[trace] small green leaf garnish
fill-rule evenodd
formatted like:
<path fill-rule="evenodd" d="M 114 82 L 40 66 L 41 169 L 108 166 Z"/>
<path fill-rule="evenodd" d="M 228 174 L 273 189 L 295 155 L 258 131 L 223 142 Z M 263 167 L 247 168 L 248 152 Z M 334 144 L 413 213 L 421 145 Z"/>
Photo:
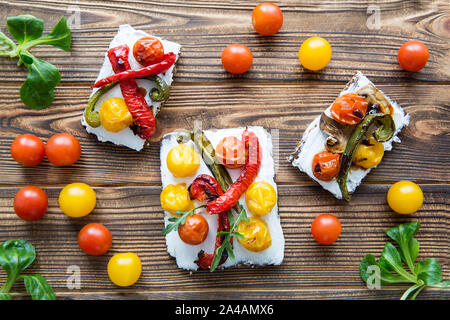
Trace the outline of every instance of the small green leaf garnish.
<path fill-rule="evenodd" d="M 175 212 L 180 216 L 175 217 L 175 216 L 168 218 L 169 223 L 163 230 L 161 234 L 166 235 L 175 230 L 176 231 L 180 225 L 182 225 L 185 223 L 187 216 L 191 216 L 194 214 L 195 210 L 206 207 L 206 205 L 202 205 L 191 210 L 185 212 L 179 211 Z"/>

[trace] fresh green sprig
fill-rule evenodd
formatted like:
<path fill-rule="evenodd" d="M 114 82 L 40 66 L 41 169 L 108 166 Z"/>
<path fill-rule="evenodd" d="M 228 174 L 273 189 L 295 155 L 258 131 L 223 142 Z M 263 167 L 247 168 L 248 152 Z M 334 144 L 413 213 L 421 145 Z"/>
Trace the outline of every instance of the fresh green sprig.
<path fill-rule="evenodd" d="M 435 259 L 430 258 L 423 261 L 416 262 L 419 252 L 419 242 L 412 236 L 420 229 L 420 223 L 417 221 L 396 226 L 385 231 L 390 238 L 397 243 L 398 248 L 388 241 L 386 244 L 378 262 L 373 254 L 366 255 L 362 260 L 360 264 L 360 274 L 364 282 L 373 281 L 376 274 L 369 271 L 372 266 L 378 267 L 379 273 L 376 280 L 379 280 L 381 285 L 401 283 L 410 283 L 414 284 L 408 289 L 407 289 L 400 299 L 403 300 L 409 299 L 414 300 L 421 291 L 427 286 L 431 287 L 446 288 L 450 286 L 450 281 L 446 281 L 442 282 L 442 270 L 439 262 Z"/>
<path fill-rule="evenodd" d="M 206 207 L 206 205 L 202 205 L 191 210 L 183 212 L 184 211 L 179 211 L 175 212 L 180 216 L 177 216 L 171 217 L 167 220 L 172 223 L 170 223 L 163 229 L 162 234 L 165 235 L 175 230 L 176 231 L 180 225 L 184 225 L 188 216 L 192 216 L 194 214 L 195 210 Z"/>
<path fill-rule="evenodd" d="M 18 43 L 17 45 L 8 37 L 4 33 L 0 32 L 0 56 L 7 56 L 11 58 L 18 58 L 18 66 L 24 64 L 28 70 L 28 75 L 20 90 L 20 96 L 23 103 L 33 109 L 42 109 L 47 107 L 54 101 L 54 88 L 59 84 L 61 77 L 60 73 L 55 66 L 47 62 L 34 57 L 28 50 L 37 45 L 51 45 L 65 51 L 69 51 L 71 46 L 71 33 L 64 15 L 53 28 L 49 34 L 43 37 L 44 21 L 31 15 L 21 15 L 13 17 L 7 17 L 7 26 L 10 33 Z"/>
<path fill-rule="evenodd" d="M 4 269 L 8 276 L 6 283 L 0 288 L 0 300 L 11 300 L 12 298 L 9 293 L 11 288 L 16 281 L 23 278 L 26 290 L 31 296 L 33 300 L 57 300 L 53 290 L 47 282 L 44 277 L 38 274 L 30 275 L 24 275 L 21 273 L 32 264 L 36 257 L 35 249 L 30 243 L 24 240 L 11 240 L 3 242 L 0 246 L 0 264 Z"/>
<path fill-rule="evenodd" d="M 236 231 L 238 226 L 241 221 L 249 221 L 247 216 L 246 211 L 243 206 L 239 204 L 240 210 L 238 218 L 232 223 L 233 216 L 230 212 L 228 216 L 230 221 L 231 227 L 229 232 L 223 231 L 218 232 L 216 236 L 224 236 L 221 246 L 217 248 L 216 252 L 210 267 L 210 272 L 213 272 L 218 266 L 222 256 L 225 249 L 229 257 L 234 263 L 235 258 L 231 241 L 232 237 L 234 236 L 244 241 L 244 236 L 240 233 Z"/>

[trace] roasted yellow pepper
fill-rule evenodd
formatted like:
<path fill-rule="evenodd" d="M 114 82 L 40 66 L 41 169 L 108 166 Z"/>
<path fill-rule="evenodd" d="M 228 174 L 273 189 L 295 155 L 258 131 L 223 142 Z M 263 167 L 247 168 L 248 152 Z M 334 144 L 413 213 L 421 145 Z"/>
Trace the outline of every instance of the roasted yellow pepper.
<path fill-rule="evenodd" d="M 200 165 L 200 160 L 199 156 L 195 150 L 191 147 L 185 144 L 179 144 L 172 148 L 169 152 L 166 160 L 168 168 L 175 177 L 185 177 L 193 175 L 198 169 Z"/>
<path fill-rule="evenodd" d="M 266 182 L 253 182 L 250 186 L 245 193 L 245 197 L 247 208 L 255 215 L 261 216 L 269 213 L 276 204 L 277 200 L 276 192 L 273 186 Z"/>
<path fill-rule="evenodd" d="M 122 98 L 114 97 L 108 99 L 103 102 L 100 108 L 99 115 L 100 113 L 100 121 L 102 125 L 107 131 L 114 132 L 118 132 L 128 127 L 133 123 L 133 119 L 124 100 Z"/>
<path fill-rule="evenodd" d="M 380 142 L 376 141 L 376 139 L 370 134 L 366 134 L 366 140 L 362 141 L 355 152 L 353 159 L 353 164 L 357 165 L 366 169 L 372 168 L 378 165 L 381 161 L 383 157 L 384 153 L 384 145 Z"/>
<path fill-rule="evenodd" d="M 270 233 L 267 223 L 260 217 L 255 216 L 248 219 L 251 221 L 246 221 L 242 220 L 239 224 L 237 230 L 240 233 L 244 236 L 244 240 L 240 239 L 239 238 L 239 242 L 248 250 L 254 252 L 259 252 L 264 250 L 270 247 L 272 243 L 272 239 Z"/>
<path fill-rule="evenodd" d="M 178 211 L 188 211 L 193 209 L 194 205 L 190 198 L 190 196 L 185 183 L 180 183 L 176 185 L 170 184 L 165 187 L 161 193 L 160 197 L 161 207 L 165 210 L 171 213 L 175 213 Z"/>

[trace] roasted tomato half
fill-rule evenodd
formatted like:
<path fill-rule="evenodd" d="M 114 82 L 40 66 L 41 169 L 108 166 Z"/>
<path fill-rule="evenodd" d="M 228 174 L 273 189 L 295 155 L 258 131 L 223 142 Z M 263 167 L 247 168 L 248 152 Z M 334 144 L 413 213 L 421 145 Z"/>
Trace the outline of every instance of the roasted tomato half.
<path fill-rule="evenodd" d="M 339 154 L 332 153 L 328 151 L 323 151 L 316 154 L 313 159 L 312 166 L 312 171 L 314 176 L 318 179 L 322 181 L 330 181 L 336 177 L 339 174 L 341 158 Z"/>
<path fill-rule="evenodd" d="M 368 101 L 363 97 L 357 94 L 353 93 L 349 93 L 341 96 L 336 99 L 332 105 L 331 110 L 331 114 L 334 119 L 338 122 L 344 125 L 354 125 L 360 123 L 364 118 L 366 114 L 368 105 Z"/>

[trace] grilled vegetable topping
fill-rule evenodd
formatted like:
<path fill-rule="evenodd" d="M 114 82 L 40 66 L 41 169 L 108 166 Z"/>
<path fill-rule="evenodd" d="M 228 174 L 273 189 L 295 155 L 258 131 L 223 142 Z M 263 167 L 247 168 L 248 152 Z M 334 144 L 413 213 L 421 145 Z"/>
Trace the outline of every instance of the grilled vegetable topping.
<path fill-rule="evenodd" d="M 337 179 L 344 199 L 348 201 L 350 200 L 350 195 L 347 188 L 347 179 L 354 154 L 359 145 L 371 126 L 374 125 L 377 127 L 374 132 L 375 139 L 379 142 L 384 142 L 390 140 L 393 136 L 395 132 L 395 124 L 391 115 L 378 113 L 367 115 L 366 117 L 353 131 L 347 143 L 347 145 L 342 157 L 340 169 Z"/>
<path fill-rule="evenodd" d="M 354 164 L 366 169 L 372 168 L 378 165 L 381 161 L 383 157 L 384 153 L 384 145 L 380 142 L 376 141 L 376 140 L 371 134 L 366 134 L 362 141 L 356 150 L 352 160 Z"/>
<path fill-rule="evenodd" d="M 152 88 L 150 92 L 150 98 L 154 101 L 167 101 L 170 95 L 170 88 L 166 83 L 164 80 L 157 76 L 150 76 L 152 77 L 147 77 L 147 79 L 155 82 L 156 86 L 156 88 Z"/>
<path fill-rule="evenodd" d="M 394 112 L 393 106 L 391 104 L 379 90 L 371 84 L 367 84 L 367 85 L 359 89 L 357 92 L 358 95 L 365 97 L 365 98 L 369 104 L 369 110 L 371 105 L 376 104 L 377 104 L 381 112 L 393 116 Z"/>
<path fill-rule="evenodd" d="M 206 201 L 204 200 L 211 201 L 217 199 L 223 192 L 220 186 L 216 180 L 212 177 L 206 174 L 202 174 L 197 177 L 192 183 L 189 187 L 190 197 L 199 201 Z"/>
<path fill-rule="evenodd" d="M 314 156 L 312 164 L 312 171 L 314 176 L 318 179 L 322 181 L 330 181 L 334 179 L 339 173 L 340 165 L 340 154 L 336 154 L 326 151 L 321 151 Z"/>
<path fill-rule="evenodd" d="M 248 250 L 254 252 L 259 252 L 264 250 L 270 247 L 272 243 L 272 238 L 267 224 L 262 218 L 255 216 L 249 218 L 249 221 L 241 221 L 238 226 L 237 231 L 243 235 L 244 239 L 239 239 L 239 242 Z"/>
<path fill-rule="evenodd" d="M 118 84 L 118 82 L 114 82 L 114 83 L 109 84 L 97 90 L 89 99 L 85 112 L 85 119 L 86 121 L 89 125 L 90 126 L 95 128 L 100 126 L 101 124 L 100 118 L 98 112 L 94 111 L 95 106 L 100 97 Z"/>
<path fill-rule="evenodd" d="M 107 131 L 114 132 L 118 132 L 128 127 L 133 124 L 133 119 L 124 100 L 122 98 L 114 97 L 108 99 L 102 103 L 99 113 L 100 115 L 100 121 L 103 126 Z"/>
<path fill-rule="evenodd" d="M 368 102 L 365 98 L 357 94 L 353 93 L 349 93 L 341 96 L 336 99 L 332 105 L 330 111 L 332 116 L 335 120 L 341 124 L 346 125 L 354 125 L 360 123 L 364 118 L 367 111 Z"/>
<path fill-rule="evenodd" d="M 355 126 L 345 125 L 341 124 L 332 118 L 326 115 L 326 113 L 322 113 L 320 120 L 320 129 L 324 132 L 330 136 L 326 139 L 325 148 L 329 151 L 333 153 L 340 153 L 344 152 L 347 142 Z"/>

